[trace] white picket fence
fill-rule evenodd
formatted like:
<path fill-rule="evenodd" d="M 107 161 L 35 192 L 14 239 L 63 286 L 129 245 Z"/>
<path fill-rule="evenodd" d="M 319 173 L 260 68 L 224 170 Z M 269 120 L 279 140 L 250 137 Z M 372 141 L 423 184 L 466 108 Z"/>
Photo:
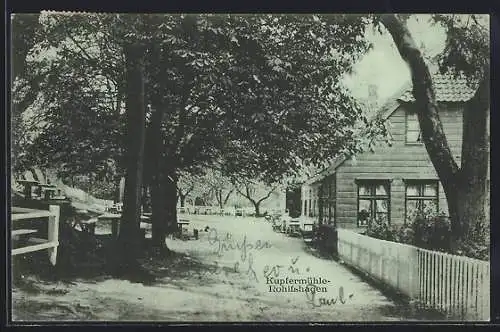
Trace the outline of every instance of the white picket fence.
<path fill-rule="evenodd" d="M 487 321 L 490 315 L 490 263 L 485 261 L 433 251 L 423 249 L 408 245 L 368 237 L 346 229 L 338 229 L 338 247 L 339 257 L 349 265 L 392 287 L 424 307 L 439 310 L 448 315 L 452 319 Z"/>

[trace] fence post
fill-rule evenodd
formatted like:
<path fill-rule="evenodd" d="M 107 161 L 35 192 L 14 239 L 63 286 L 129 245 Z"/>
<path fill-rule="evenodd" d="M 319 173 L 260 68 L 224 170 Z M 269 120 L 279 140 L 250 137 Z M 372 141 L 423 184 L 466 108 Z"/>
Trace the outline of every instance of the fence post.
<path fill-rule="evenodd" d="M 419 277 L 418 273 L 419 269 L 419 252 L 417 248 L 411 248 L 408 250 L 412 253 L 410 254 L 408 267 L 409 265 L 409 295 L 412 301 L 418 300 L 419 294 Z"/>
<path fill-rule="evenodd" d="M 49 205 L 49 209 L 52 215 L 49 217 L 48 224 L 48 239 L 54 246 L 48 249 L 49 259 L 52 265 L 56 265 L 58 245 L 59 245 L 59 227 L 60 207 L 56 205 Z"/>
<path fill-rule="evenodd" d="M 489 320 L 490 318 L 490 268 L 490 264 L 484 264 L 483 267 L 482 271 L 483 275 L 482 282 L 482 290 L 481 288 L 483 306 L 482 315 L 481 315 L 483 320 Z"/>

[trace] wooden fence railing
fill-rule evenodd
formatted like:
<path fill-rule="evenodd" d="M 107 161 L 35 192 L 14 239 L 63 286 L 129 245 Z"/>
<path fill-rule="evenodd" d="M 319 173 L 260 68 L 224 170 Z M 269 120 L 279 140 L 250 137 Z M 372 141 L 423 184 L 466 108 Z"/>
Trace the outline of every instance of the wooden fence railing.
<path fill-rule="evenodd" d="M 11 255 L 18 255 L 47 249 L 48 251 L 49 259 L 52 265 L 55 265 L 57 260 L 57 251 L 59 244 L 59 225 L 60 207 L 55 205 L 50 205 L 49 210 L 39 210 L 15 207 L 12 207 L 11 220 L 12 220 L 11 235 L 12 238 L 17 238 L 37 233 L 37 229 L 16 229 L 13 227 L 16 221 L 43 218 L 47 218 L 48 226 L 47 238 L 29 237 L 26 242 L 28 245 L 17 248 L 13 248 L 11 251 Z"/>
<path fill-rule="evenodd" d="M 490 307 L 490 265 L 487 261 L 482 261 L 466 257 L 452 255 L 440 252 L 431 251 L 418 248 L 418 255 L 419 286 L 419 302 L 425 306 L 437 309 L 450 315 L 467 319 L 489 319 Z"/>
<path fill-rule="evenodd" d="M 377 239 L 362 235 L 346 229 L 338 229 L 338 247 L 339 257 L 347 264 L 394 288 L 424 307 L 435 309 L 447 314 L 450 319 L 473 320 L 489 320 L 490 312 L 490 263 L 485 261 L 433 251 L 423 249 L 408 245 Z"/>

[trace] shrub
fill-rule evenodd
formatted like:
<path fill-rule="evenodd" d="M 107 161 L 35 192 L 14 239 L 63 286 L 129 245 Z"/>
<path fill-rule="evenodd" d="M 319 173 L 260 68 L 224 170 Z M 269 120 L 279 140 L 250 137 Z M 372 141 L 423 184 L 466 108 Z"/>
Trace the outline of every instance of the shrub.
<path fill-rule="evenodd" d="M 490 256 L 490 248 L 488 244 L 484 241 L 479 242 L 471 240 L 465 240 L 467 241 L 462 241 L 458 243 L 456 248 L 451 253 L 458 255 L 462 255 L 473 258 L 484 260 L 489 260 Z"/>
<path fill-rule="evenodd" d="M 367 228 L 365 234 L 368 236 L 384 240 L 391 241 L 395 241 L 397 237 L 397 232 L 395 228 L 390 226 L 385 220 L 378 218 L 373 218 L 368 220 Z"/>
<path fill-rule="evenodd" d="M 413 230 L 413 244 L 419 247 L 434 250 L 448 251 L 450 249 L 451 237 L 451 226 L 449 218 L 443 215 L 427 216 L 423 214 L 418 214 L 411 226 Z"/>
<path fill-rule="evenodd" d="M 413 227 L 410 226 L 412 225 L 404 224 L 406 225 L 401 225 L 399 229 L 397 229 L 396 236 L 396 242 L 407 244 L 412 244 L 414 243 L 414 239 L 415 233 Z"/>
<path fill-rule="evenodd" d="M 489 260 L 489 232 L 488 225 L 477 231 L 478 235 L 457 243 L 452 247 L 451 226 L 450 219 L 443 212 L 437 213 L 434 211 L 427 210 L 414 215 L 410 222 L 404 225 L 396 226 L 390 226 L 385 221 L 378 219 L 370 219 L 364 234 L 373 238 L 407 244 L 430 250 L 447 252 L 452 254 L 461 255 L 473 258 L 485 260 Z"/>

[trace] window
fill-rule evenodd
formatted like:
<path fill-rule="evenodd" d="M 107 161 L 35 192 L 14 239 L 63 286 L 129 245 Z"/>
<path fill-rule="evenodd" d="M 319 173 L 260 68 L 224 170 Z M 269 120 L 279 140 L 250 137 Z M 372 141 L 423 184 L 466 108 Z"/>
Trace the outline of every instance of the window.
<path fill-rule="evenodd" d="M 365 181 L 358 181 L 358 211 L 357 216 L 358 222 L 358 226 L 367 226 L 369 219 L 377 219 L 388 223 L 390 219 L 390 188 L 389 181 Z"/>
<path fill-rule="evenodd" d="M 422 144 L 420 128 L 417 115 L 414 113 L 407 113 L 406 116 L 406 144 Z"/>
<path fill-rule="evenodd" d="M 412 222 L 418 212 L 434 213 L 438 213 L 438 190 L 439 186 L 437 180 L 406 180 L 405 196 L 406 200 L 405 208 L 406 212 L 406 221 Z"/>

